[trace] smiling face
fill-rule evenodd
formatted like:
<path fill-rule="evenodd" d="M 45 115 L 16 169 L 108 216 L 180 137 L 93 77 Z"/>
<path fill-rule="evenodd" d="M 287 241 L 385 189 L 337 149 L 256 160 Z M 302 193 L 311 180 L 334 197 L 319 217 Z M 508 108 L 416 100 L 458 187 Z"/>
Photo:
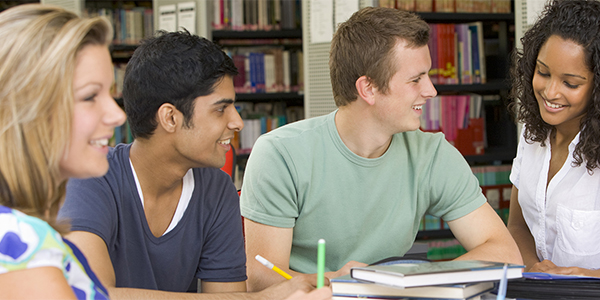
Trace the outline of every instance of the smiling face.
<path fill-rule="evenodd" d="M 551 36 L 546 43 L 542 46 L 538 55 L 536 67 L 532 82 L 533 89 L 537 100 L 542 118 L 547 123 L 557 127 L 564 126 L 579 129 L 581 120 L 584 115 L 592 94 L 594 79 L 593 73 L 588 69 L 585 63 L 583 47 L 572 41 L 565 40 L 557 36 Z"/>
<path fill-rule="evenodd" d="M 415 48 L 406 48 L 404 42 L 401 41 L 396 44 L 393 54 L 395 58 L 393 59 L 394 67 L 397 71 L 389 81 L 387 93 L 383 94 L 378 91 L 375 92 L 377 111 L 382 124 L 386 128 L 393 134 L 400 132 L 417 130 L 420 126 L 420 118 L 422 114 L 422 105 L 424 105 L 427 99 L 434 97 L 437 93 L 428 75 L 431 65 L 431 57 L 427 46 Z"/>
<path fill-rule="evenodd" d="M 189 127 L 182 126 L 177 138 L 177 148 L 181 155 L 187 160 L 192 162 L 191 167 L 211 167 L 220 168 L 225 164 L 226 156 L 226 152 L 230 150 L 230 141 L 234 136 L 234 132 L 239 131 L 245 126 L 234 105 L 235 93 L 231 76 L 224 76 L 215 86 L 213 93 L 195 99 L 193 114 Z"/>
<path fill-rule="evenodd" d="M 60 162 L 61 174 L 63 178 L 75 177 L 80 178 L 102 176 L 108 171 L 108 162 L 106 156 L 108 152 L 108 140 L 112 137 L 115 127 L 123 124 L 126 118 L 124 113 L 118 106 L 110 94 L 110 90 L 113 80 L 113 69 L 111 59 L 107 47 L 96 45 L 87 45 L 78 53 L 76 65 L 74 72 L 73 87 L 74 98 L 72 127 L 69 145 Z"/>

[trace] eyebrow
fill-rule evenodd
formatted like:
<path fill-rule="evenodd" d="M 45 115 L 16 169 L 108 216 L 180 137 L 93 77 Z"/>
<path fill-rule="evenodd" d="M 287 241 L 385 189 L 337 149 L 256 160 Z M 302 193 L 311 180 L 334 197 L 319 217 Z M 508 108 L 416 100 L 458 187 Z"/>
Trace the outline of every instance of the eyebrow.
<path fill-rule="evenodd" d="M 214 105 L 217 106 L 215 105 L 227 104 L 231 104 L 235 102 L 235 100 L 234 99 L 226 98 L 227 99 L 222 99 L 212 104 Z"/>
<path fill-rule="evenodd" d="M 102 86 L 102 84 L 101 83 L 93 82 L 89 82 L 81 86 L 74 88 L 74 90 L 75 92 L 83 89 L 86 88 L 91 85 L 97 86 L 101 88 Z"/>
<path fill-rule="evenodd" d="M 586 80 L 587 80 L 587 78 L 583 76 L 575 74 L 570 74 L 566 73 L 568 74 L 564 74 L 565 76 L 576 77 Z M 547 68 L 550 69 L 547 65 L 538 59 L 537 58 L 537 62 Z"/>
<path fill-rule="evenodd" d="M 413 80 L 414 79 L 425 75 L 429 73 L 427 72 L 422 72 L 418 74 L 409 78 L 409 80 Z"/>

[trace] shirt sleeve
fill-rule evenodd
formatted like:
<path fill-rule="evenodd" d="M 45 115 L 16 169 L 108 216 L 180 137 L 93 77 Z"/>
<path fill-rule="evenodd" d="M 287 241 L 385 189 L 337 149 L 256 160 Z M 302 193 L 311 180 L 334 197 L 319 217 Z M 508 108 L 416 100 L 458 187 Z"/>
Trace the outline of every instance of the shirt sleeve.
<path fill-rule="evenodd" d="M 257 222 L 271 226 L 289 228 L 293 227 L 299 214 L 297 195 L 295 183 L 298 177 L 294 163 L 283 146 L 277 143 L 277 139 L 263 135 L 256 141 L 246 167 L 240 201 L 242 216 Z"/>
<path fill-rule="evenodd" d="M 79 179 L 70 179 L 67 185 L 67 189 L 65 201 L 59 212 L 58 218 L 70 222 L 72 231 L 86 231 L 97 235 L 103 239 L 107 245 L 112 245 L 118 223 L 118 213 L 117 211 L 115 193 L 107 181 L 106 177 L 99 178 Z"/>
<path fill-rule="evenodd" d="M 451 221 L 464 216 L 475 210 L 484 204 L 487 200 L 483 194 L 478 181 L 461 153 L 444 139 L 442 139 L 439 144 L 437 153 L 434 156 L 431 163 L 431 173 L 428 181 L 429 185 L 431 204 L 428 213 L 436 217 L 440 217 L 446 221 Z"/>
<path fill-rule="evenodd" d="M 45 222 L 39 219 L 32 217 L 13 211 L 13 213 L 0 212 L 0 247 L 0 274 L 11 271 L 41 267 L 55 267 L 61 269 L 63 268 L 63 263 L 66 253 L 66 248 L 62 242 L 60 235 Z"/>

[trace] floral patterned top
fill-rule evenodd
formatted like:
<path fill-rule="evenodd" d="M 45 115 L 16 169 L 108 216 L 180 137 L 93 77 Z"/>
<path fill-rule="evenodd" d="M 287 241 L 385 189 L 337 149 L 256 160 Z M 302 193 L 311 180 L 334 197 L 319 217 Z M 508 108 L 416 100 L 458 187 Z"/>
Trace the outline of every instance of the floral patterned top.
<path fill-rule="evenodd" d="M 25 214 L 19 211 L 0 205 L 0 274 L 17 270 L 49 266 L 61 269 L 67 281 L 78 299 L 108 299 L 108 293 L 91 270 L 84 256 L 75 245 L 66 240 L 48 224 L 42 220 Z"/>

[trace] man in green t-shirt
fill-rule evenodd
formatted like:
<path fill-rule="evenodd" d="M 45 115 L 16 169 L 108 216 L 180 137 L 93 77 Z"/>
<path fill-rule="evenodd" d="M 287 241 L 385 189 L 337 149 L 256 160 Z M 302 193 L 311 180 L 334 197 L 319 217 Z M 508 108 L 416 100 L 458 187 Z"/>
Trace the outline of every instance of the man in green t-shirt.
<path fill-rule="evenodd" d="M 317 240 L 323 238 L 327 241 L 326 276 L 331 278 L 347 274 L 350 267 L 372 263 L 387 257 L 404 255 L 413 244 L 423 215 L 430 214 L 444 219 L 455 236 L 469 252 L 457 259 L 476 259 L 517 263 L 522 263 L 518 248 L 501 220 L 485 199 L 476 179 L 461 154 L 439 134 L 419 132 L 422 105 L 437 93 L 428 75 L 432 63 L 428 47 L 429 26 L 415 14 L 384 8 L 364 8 L 340 25 L 332 41 L 330 56 L 331 79 L 337 110 L 327 115 L 289 124 L 264 135 L 256 142 L 247 165 L 241 195 L 241 211 L 245 219 L 246 252 L 248 258 L 259 254 L 292 275 L 316 272 Z M 259 290 L 285 279 L 251 259 L 247 262 L 249 290 Z"/>

